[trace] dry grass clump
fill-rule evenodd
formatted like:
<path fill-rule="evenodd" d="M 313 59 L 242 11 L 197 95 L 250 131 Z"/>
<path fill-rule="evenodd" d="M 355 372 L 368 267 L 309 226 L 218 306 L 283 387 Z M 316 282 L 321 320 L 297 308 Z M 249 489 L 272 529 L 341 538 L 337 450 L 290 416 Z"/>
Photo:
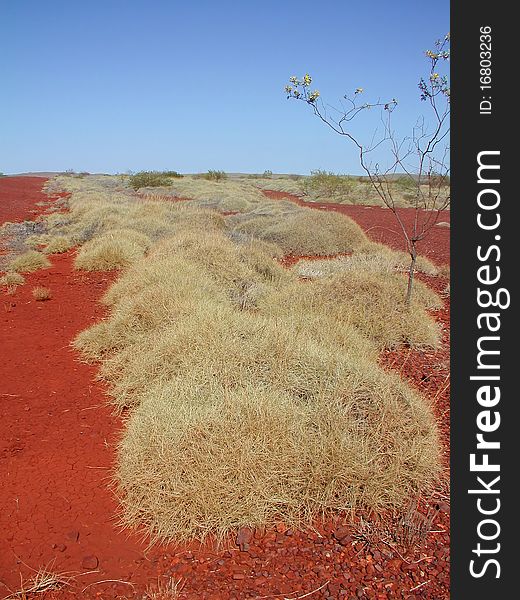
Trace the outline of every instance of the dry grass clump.
<path fill-rule="evenodd" d="M 276 244 L 257 239 L 250 236 L 238 235 L 235 240 L 233 236 L 227 236 L 229 237 L 238 243 L 239 247 L 244 247 L 245 245 L 246 250 L 255 253 L 259 252 L 272 258 L 279 259 L 284 256 L 283 250 Z"/>
<path fill-rule="evenodd" d="M 36 249 L 42 246 L 46 243 L 49 238 L 48 234 L 34 234 L 36 235 L 31 235 L 25 239 L 25 245 L 32 249 Z"/>
<path fill-rule="evenodd" d="M 45 595 L 49 592 L 60 589 L 71 584 L 72 578 L 66 574 L 62 573 L 58 573 L 50 570 L 50 567 L 41 567 L 29 580 L 24 582 L 22 578 L 21 585 L 21 589 L 4 598 L 4 600 L 13 600 L 17 599 L 26 600 L 33 597 L 37 594 Z"/>
<path fill-rule="evenodd" d="M 25 282 L 25 278 L 20 274 L 16 272 L 8 272 L 1 276 L 0 277 L 0 285 L 6 287 L 8 291 L 11 289 L 23 284 Z"/>
<path fill-rule="evenodd" d="M 32 272 L 44 268 L 48 268 L 52 265 L 45 255 L 35 250 L 30 250 L 13 259 L 9 265 L 9 270 L 17 272 Z"/>
<path fill-rule="evenodd" d="M 235 201 L 247 186 L 230 180 L 216 183 L 184 177 L 167 189 L 187 198 L 200 182 L 197 200 L 175 203 L 131 197 L 94 180 L 91 192 L 76 188 L 70 200 L 70 222 L 63 225 L 60 235 L 83 236 L 84 243 L 76 258 L 78 268 L 126 268 L 102 299 L 109 308 L 109 317 L 80 334 L 73 343 L 87 360 L 101 360 L 100 376 L 108 383 L 115 408 L 128 408 L 127 429 L 119 446 L 116 479 L 126 525 L 144 525 L 154 539 L 188 539 L 212 533 L 221 536 L 240 526 L 268 525 L 280 519 L 293 524 L 309 524 L 319 514 L 362 507 L 376 510 L 403 506 L 408 497 L 430 487 L 439 470 L 439 450 L 436 427 L 429 405 L 397 376 L 377 366 L 378 350 L 404 341 L 417 345 L 436 344 L 437 333 L 424 308 L 435 305 L 439 298 L 418 283 L 411 309 L 404 307 L 406 278 L 396 270 L 396 256 L 377 259 L 394 269 L 366 271 L 360 257 L 356 269 L 317 281 L 303 282 L 275 261 L 283 254 L 331 254 L 354 251 L 354 256 L 378 252 L 355 223 L 345 216 L 260 200 L 256 193 L 245 197 L 250 213 L 225 218 L 200 206 L 206 203 L 221 210 L 227 200 Z"/>
<path fill-rule="evenodd" d="M 74 265 L 77 269 L 93 271 L 100 270 L 122 269 L 143 257 L 145 252 L 150 245 L 150 239 L 143 234 L 129 229 L 116 229 L 93 239 L 83 245 L 79 251 L 74 261 Z"/>
<path fill-rule="evenodd" d="M 71 238 L 67 236 L 58 235 L 56 236 L 52 236 L 46 240 L 45 245 L 43 252 L 46 254 L 64 253 L 70 249 L 74 246 L 74 242 Z"/>
<path fill-rule="evenodd" d="M 358 270 L 317 282 L 317 294 L 326 306 L 325 310 L 334 311 L 339 318 L 345 318 L 371 339 L 383 347 L 394 347 L 405 342 L 413 347 L 437 347 L 439 343 L 439 331 L 434 319 L 427 314 L 426 308 L 438 308 L 443 305 L 438 296 L 421 282 L 416 281 L 414 292 L 410 307 L 406 306 L 405 299 L 407 280 L 403 275 L 391 273 L 379 274 Z"/>
<path fill-rule="evenodd" d="M 174 581 L 172 578 L 167 582 L 158 581 L 157 585 L 149 586 L 147 588 L 143 600 L 178 600 L 181 591 L 184 586 L 181 580 Z"/>
<path fill-rule="evenodd" d="M 187 376 L 149 389 L 138 408 L 131 413 L 126 434 L 119 448 L 117 477 L 124 509 L 124 521 L 128 526 L 145 524 L 153 538 L 183 540 L 212 533 L 221 536 L 241 526 L 269 525 L 280 519 L 292 525 L 312 522 L 312 518 L 332 510 L 343 510 L 364 505 L 379 509 L 402 504 L 409 496 L 430 483 L 437 459 L 435 429 L 430 413 L 423 403 L 395 378 L 376 380 L 365 386 L 361 378 L 341 395 L 333 396 L 325 393 L 313 403 L 294 398 L 278 390 L 250 383 L 231 389 L 219 382 L 198 387 Z"/>
<path fill-rule="evenodd" d="M 265 246 L 251 242 L 247 245 L 237 245 L 222 233 L 215 231 L 201 231 L 197 229 L 186 229 L 179 234 L 166 239 L 155 245 L 151 253 L 152 258 L 162 258 L 172 256 L 178 256 L 196 265 L 198 269 L 202 269 L 219 283 L 230 297 L 238 298 L 251 287 L 266 283 L 279 284 L 292 279 L 292 275 L 283 269 L 270 255 L 276 249 L 271 246 Z"/>
<path fill-rule="evenodd" d="M 301 277 L 310 278 L 327 276 L 354 270 L 361 270 L 376 273 L 408 272 L 410 264 L 410 258 L 407 253 L 393 250 L 382 244 L 371 243 L 359 251 L 349 256 L 341 256 L 334 259 L 312 260 L 301 260 L 291 268 Z M 430 275 L 440 274 L 440 270 L 426 257 L 417 256 L 416 271 Z"/>
<path fill-rule="evenodd" d="M 303 195 L 303 187 L 302 185 L 305 178 L 303 176 L 295 177 L 296 176 L 290 177 L 276 176 L 277 177 L 268 178 L 256 177 L 258 178 L 248 177 L 247 181 L 251 184 L 261 189 L 288 193 L 299 196 Z"/>
<path fill-rule="evenodd" d="M 191 203 L 176 203 L 173 207 L 170 214 L 178 228 L 188 227 L 193 228 L 223 230 L 227 227 L 224 217 L 214 210 L 199 207 Z"/>
<path fill-rule="evenodd" d="M 221 181 L 214 181 L 199 177 L 189 176 L 176 180 L 166 190 L 177 197 L 190 198 L 199 202 L 203 206 L 225 212 L 242 212 L 251 209 L 256 204 L 263 201 L 265 197 L 256 187 L 247 182 L 228 179 Z"/>
<path fill-rule="evenodd" d="M 264 296 L 259 303 L 260 309 L 271 314 L 289 316 L 293 313 L 294 307 L 298 306 L 297 312 L 313 316 L 317 311 L 322 312 L 337 323 L 347 326 L 355 327 L 361 334 L 374 342 L 380 349 L 394 347 L 403 343 L 416 347 L 437 347 L 439 343 L 439 330 L 433 318 L 427 313 L 427 309 L 439 308 L 442 304 L 440 298 L 422 282 L 416 280 L 410 308 L 406 306 L 405 299 L 407 280 L 403 274 L 388 272 L 368 272 L 361 268 L 319 279 L 295 286 L 287 286 Z"/>
<path fill-rule="evenodd" d="M 305 255 L 330 255 L 349 252 L 361 248 L 368 243 L 368 239 L 361 228 L 351 219 L 338 213 L 322 212 L 310 209 L 301 209 L 282 218 L 267 216 L 258 216 L 239 222 L 236 226 L 236 230 L 278 245 L 283 249 L 286 254 Z"/>
<path fill-rule="evenodd" d="M 130 345 L 142 343 L 145 336 L 149 334 L 158 335 L 162 329 L 184 320 L 199 306 L 203 306 L 208 303 L 229 302 L 225 294 L 210 277 L 205 276 L 192 264 L 177 257 L 162 260 L 143 261 L 147 264 L 138 264 L 128 270 L 108 291 L 104 299 L 106 303 L 113 306 L 110 319 L 99 323 L 80 333 L 74 341 L 74 345 L 89 360 L 98 360 L 111 351 L 122 349 Z"/>
<path fill-rule="evenodd" d="M 76 339 L 75 344 L 89 360 L 97 360 L 107 352 L 142 340 L 142 335 L 152 331 L 156 331 L 176 322 L 197 310 L 206 309 L 208 305 L 231 306 L 244 310 L 254 308 L 262 296 L 271 287 L 278 289 L 294 278 L 259 247 L 249 254 L 243 247 L 235 245 L 222 234 L 215 232 L 205 234 L 187 229 L 185 232 L 156 244 L 148 257 L 132 265 L 106 292 L 103 301 L 112 308 L 111 319 L 82 332 Z"/>
<path fill-rule="evenodd" d="M 63 213 L 51 213 L 42 216 L 42 219 L 48 229 L 53 229 L 58 230 L 70 223 L 70 215 Z M 36 245 L 39 243 L 35 240 Z"/>
<path fill-rule="evenodd" d="M 367 269 L 370 269 L 369 265 L 370 261 L 381 261 L 382 264 L 386 264 L 393 270 L 404 272 L 408 272 L 410 265 L 410 257 L 409 253 L 399 250 L 395 250 L 383 244 L 375 242 L 372 242 L 361 250 L 365 257 Z M 440 274 L 439 268 L 425 256 L 418 255 L 416 260 L 415 271 L 429 275 L 435 276 Z"/>
<path fill-rule="evenodd" d="M 52 298 L 52 294 L 50 289 L 45 287 L 38 286 L 33 288 L 32 293 L 33 296 L 36 301 L 46 301 Z"/>
<path fill-rule="evenodd" d="M 166 382 L 190 372 L 194 384 L 204 386 L 207 382 L 221 380 L 231 389 L 249 380 L 281 390 L 306 402 L 314 399 L 328 386 L 332 388 L 351 371 L 346 357 L 353 362 L 363 362 L 372 352 L 371 346 L 351 329 L 344 332 L 349 344 L 344 344 L 342 354 L 335 355 L 337 348 L 308 338 L 308 331 L 294 322 L 258 315 L 255 319 L 249 312 L 237 312 L 228 304 L 206 303 L 195 308 L 188 317 L 163 325 L 139 339 L 139 352 L 133 343 L 106 357 L 101 369 L 101 376 L 110 383 L 115 405 L 119 408 L 137 405 L 152 380 L 156 382 Z M 204 331 L 204 340 L 196 339 Z"/>

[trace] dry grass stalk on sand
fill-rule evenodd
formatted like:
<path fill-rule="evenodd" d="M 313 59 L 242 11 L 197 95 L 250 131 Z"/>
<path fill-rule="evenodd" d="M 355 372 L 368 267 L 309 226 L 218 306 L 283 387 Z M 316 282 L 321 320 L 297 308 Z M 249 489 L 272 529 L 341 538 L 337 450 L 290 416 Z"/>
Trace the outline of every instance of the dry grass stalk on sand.
<path fill-rule="evenodd" d="M 14 600 L 16 599 L 27 600 L 37 594 L 45 594 L 62 588 L 70 584 L 71 578 L 63 574 L 56 573 L 52 571 L 47 567 L 36 571 L 38 572 L 25 583 L 21 577 L 21 586 L 20 590 L 12 593 L 3 600 Z"/>
<path fill-rule="evenodd" d="M 144 600 L 177 600 L 184 585 L 183 581 L 170 579 L 168 582 L 158 581 L 156 585 L 150 585 L 146 590 Z"/>

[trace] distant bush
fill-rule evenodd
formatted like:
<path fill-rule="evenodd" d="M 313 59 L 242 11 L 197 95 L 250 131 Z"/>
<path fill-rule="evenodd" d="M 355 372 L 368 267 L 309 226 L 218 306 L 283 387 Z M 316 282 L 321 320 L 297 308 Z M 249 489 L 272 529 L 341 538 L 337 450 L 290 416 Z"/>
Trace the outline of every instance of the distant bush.
<path fill-rule="evenodd" d="M 354 180 L 350 176 L 336 174 L 322 170 L 311 171 L 311 176 L 305 179 L 302 184 L 303 192 L 307 195 L 314 197 L 319 197 L 339 199 L 351 193 L 353 188 Z"/>
<path fill-rule="evenodd" d="M 224 171 L 218 170 L 208 170 L 208 172 L 203 175 L 204 179 L 215 181 L 219 181 L 227 179 L 227 175 Z"/>
<path fill-rule="evenodd" d="M 176 171 L 172 170 L 166 170 L 168 171 L 163 171 L 162 174 L 168 177 L 177 178 L 182 178 L 183 176 L 182 174 Z"/>
<path fill-rule="evenodd" d="M 274 173 L 270 170 L 266 170 L 262 173 L 253 173 L 245 175 L 246 180 L 247 179 L 271 179 Z"/>
<path fill-rule="evenodd" d="M 183 176 L 175 171 L 141 171 L 134 174 L 130 175 L 129 180 L 130 186 L 135 190 L 145 187 L 155 187 L 168 186 L 170 183 L 170 178 L 179 178 Z"/>

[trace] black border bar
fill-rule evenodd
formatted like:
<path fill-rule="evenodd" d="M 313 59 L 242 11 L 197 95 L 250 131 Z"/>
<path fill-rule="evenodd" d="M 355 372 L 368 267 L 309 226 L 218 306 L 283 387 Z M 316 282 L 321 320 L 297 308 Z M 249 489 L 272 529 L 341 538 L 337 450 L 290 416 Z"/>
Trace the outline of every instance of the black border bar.
<path fill-rule="evenodd" d="M 517 258 L 520 241 L 519 192 L 511 191 L 517 160 L 516 173 L 520 172 L 520 148 L 513 148 L 518 129 L 514 86 L 518 67 L 516 46 L 520 33 L 514 32 L 511 5 L 504 2 L 460 1 L 451 4 L 451 93 L 452 105 L 451 158 L 452 209 L 451 228 L 451 374 L 451 596 L 452 600 L 507 599 L 520 595 L 512 576 L 520 570 L 512 564 L 518 560 L 514 543 L 519 517 L 512 516 L 517 504 L 513 489 L 519 469 L 516 465 L 520 440 L 516 410 L 519 399 L 514 379 L 514 368 L 520 375 L 520 361 L 513 364 L 517 354 L 515 324 L 516 299 L 512 287 L 520 271 Z M 508 294 L 500 289 L 510 292 L 510 306 L 506 307 Z M 484 307 L 490 301 L 497 305 Z M 488 75 L 491 88 L 486 88 Z"/>

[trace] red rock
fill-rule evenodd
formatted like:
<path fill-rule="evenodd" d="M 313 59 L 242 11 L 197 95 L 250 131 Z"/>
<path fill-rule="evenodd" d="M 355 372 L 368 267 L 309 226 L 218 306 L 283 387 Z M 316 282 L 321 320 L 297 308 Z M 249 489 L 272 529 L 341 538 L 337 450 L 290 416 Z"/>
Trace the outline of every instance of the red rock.
<path fill-rule="evenodd" d="M 99 561 L 97 557 L 93 555 L 88 555 L 83 558 L 81 565 L 83 569 L 92 570 L 96 569 L 99 565 Z"/>
<path fill-rule="evenodd" d="M 329 583 L 327 587 L 328 593 L 334 598 L 338 598 L 341 587 L 338 583 Z"/>
<path fill-rule="evenodd" d="M 240 548 L 240 551 L 245 552 L 249 550 L 251 539 L 252 541 L 253 533 L 248 527 L 241 527 L 238 531 L 235 541 L 236 545 Z"/>

